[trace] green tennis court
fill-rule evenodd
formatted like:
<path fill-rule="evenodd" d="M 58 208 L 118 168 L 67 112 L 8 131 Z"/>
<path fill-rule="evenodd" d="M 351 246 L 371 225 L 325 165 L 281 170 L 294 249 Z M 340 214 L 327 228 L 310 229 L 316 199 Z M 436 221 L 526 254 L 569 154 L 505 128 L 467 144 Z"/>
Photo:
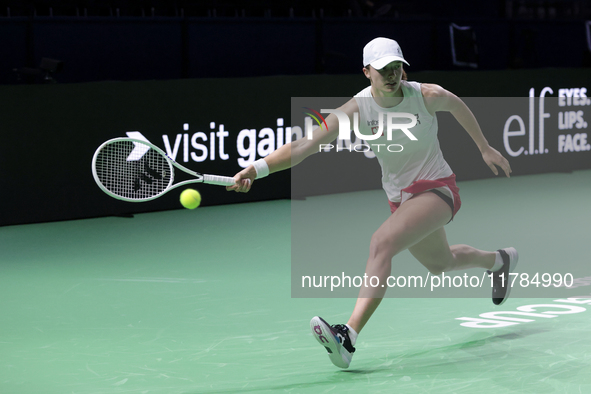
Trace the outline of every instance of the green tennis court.
<path fill-rule="evenodd" d="M 309 332 L 309 319 L 318 314 L 333 324 L 346 322 L 356 299 L 352 298 L 291 298 L 291 200 L 274 201 L 144 214 L 129 218 L 116 217 L 0 228 L 0 392 L 4 394 L 127 393 L 345 393 L 591 393 L 591 305 L 579 304 L 576 312 L 560 314 L 554 318 L 516 317 L 530 321 L 498 328 L 473 328 L 461 326 L 460 317 L 477 318 L 486 312 L 515 311 L 521 306 L 556 303 L 554 298 L 521 298 L 518 293 L 499 308 L 485 295 L 475 298 L 386 298 L 359 337 L 350 370 L 337 370 Z M 560 273 L 567 262 L 583 268 L 589 266 L 591 171 L 460 182 L 463 205 L 457 217 L 447 228 L 449 243 L 467 243 L 487 250 L 514 245 L 520 252 L 520 268 L 553 267 Z M 359 233 L 370 236 L 389 212 L 383 190 L 307 198 L 292 203 L 326 211 L 349 203 L 352 207 L 361 200 L 375 202 L 376 212 L 352 218 Z M 419 264 L 406 252 L 394 258 L 394 266 Z M 335 243 L 348 228 L 335 225 L 327 241 Z M 589 285 L 572 289 L 572 297 L 591 297 Z M 358 262 L 361 275 L 366 260 Z M 321 230 L 311 225 L 310 232 Z"/>

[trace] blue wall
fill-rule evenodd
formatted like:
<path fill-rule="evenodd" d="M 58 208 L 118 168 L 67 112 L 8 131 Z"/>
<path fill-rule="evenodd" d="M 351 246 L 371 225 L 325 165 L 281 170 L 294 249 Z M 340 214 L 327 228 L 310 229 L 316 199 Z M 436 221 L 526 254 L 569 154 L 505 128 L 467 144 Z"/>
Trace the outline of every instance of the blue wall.
<path fill-rule="evenodd" d="M 479 48 L 480 70 L 494 70 L 512 68 L 583 67 L 587 47 L 584 20 L 527 21 L 496 19 L 436 19 L 301 18 L 129 18 L 22 17 L 18 18 L 0 18 L 0 84 L 16 83 L 14 67 L 37 67 L 44 56 L 66 62 L 63 71 L 54 77 L 61 83 L 113 80 L 132 80 L 320 74 L 352 74 L 360 72 L 362 47 L 375 36 L 385 36 L 398 39 L 411 66 L 406 71 L 455 69 L 451 60 L 449 24 L 453 22 L 463 26 L 473 26 Z"/>

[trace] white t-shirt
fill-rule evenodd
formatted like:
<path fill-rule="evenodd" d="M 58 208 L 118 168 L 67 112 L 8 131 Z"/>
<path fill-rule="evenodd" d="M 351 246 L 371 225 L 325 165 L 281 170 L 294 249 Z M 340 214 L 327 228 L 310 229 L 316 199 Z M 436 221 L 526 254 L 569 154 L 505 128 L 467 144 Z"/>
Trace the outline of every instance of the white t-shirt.
<path fill-rule="evenodd" d="M 375 140 L 365 140 L 366 144 L 370 145 L 382 168 L 382 181 L 383 187 L 390 201 L 395 202 L 403 202 L 411 195 L 403 195 L 401 190 L 411 185 L 416 180 L 434 180 L 451 176 L 453 172 L 443 157 L 437 136 L 438 129 L 437 118 L 431 115 L 426 108 L 421 91 L 421 84 L 417 82 L 401 81 L 400 87 L 404 96 L 402 101 L 394 107 L 388 108 L 380 107 L 375 101 L 371 93 L 371 85 L 354 96 L 359 106 L 359 132 L 364 135 L 371 135 L 377 133 L 381 112 L 383 128 L 382 136 Z M 386 126 L 386 115 L 388 113 L 409 113 L 417 116 L 417 125 L 409 130 L 417 140 L 412 140 L 401 130 L 394 130 L 391 134 L 391 139 L 387 139 Z M 438 189 L 453 198 L 448 187 Z M 409 123 L 409 119 L 402 119 L 398 122 L 394 118 L 393 123 Z M 400 150 L 400 146 L 394 144 L 402 145 L 402 152 L 390 152 Z"/>

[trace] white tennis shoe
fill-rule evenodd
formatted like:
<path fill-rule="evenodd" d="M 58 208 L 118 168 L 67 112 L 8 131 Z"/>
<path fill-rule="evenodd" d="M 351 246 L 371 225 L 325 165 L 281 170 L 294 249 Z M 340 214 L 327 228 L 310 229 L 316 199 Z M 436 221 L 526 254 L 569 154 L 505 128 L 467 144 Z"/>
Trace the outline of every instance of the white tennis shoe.
<path fill-rule="evenodd" d="M 317 316 L 311 319 L 310 326 L 313 334 L 317 341 L 325 348 L 332 363 L 336 366 L 344 369 L 348 368 L 351 362 L 352 356 L 355 351 L 349 336 L 349 328 L 345 325 L 341 325 L 339 324 L 331 326 L 324 320 L 320 317 Z"/>

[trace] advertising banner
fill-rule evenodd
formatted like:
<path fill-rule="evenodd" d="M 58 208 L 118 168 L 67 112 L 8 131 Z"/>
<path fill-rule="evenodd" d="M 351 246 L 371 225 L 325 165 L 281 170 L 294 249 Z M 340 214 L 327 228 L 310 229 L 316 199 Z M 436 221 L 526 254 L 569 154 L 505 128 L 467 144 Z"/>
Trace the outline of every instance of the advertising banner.
<path fill-rule="evenodd" d="M 493 277 L 448 276 L 449 286 L 441 286 L 442 277 L 430 275 L 417 265 L 397 265 L 393 272 L 392 283 L 379 283 L 378 277 L 359 276 L 359 263 L 366 254 L 371 234 L 361 234 L 356 224 L 371 216 L 382 206 L 387 207 L 388 200 L 400 203 L 411 198 L 413 192 L 406 189 L 417 182 L 441 180 L 455 174 L 459 180 L 490 178 L 495 176 L 483 159 L 477 146 L 453 116 L 433 117 L 429 109 L 457 108 L 458 100 L 446 98 L 436 99 L 426 108 L 422 98 L 405 97 L 393 107 L 379 107 L 373 97 L 359 97 L 355 99 L 354 113 L 346 104 L 350 98 L 333 98 L 304 97 L 292 99 L 292 124 L 302 130 L 303 137 L 316 151 L 310 159 L 292 169 L 292 297 L 357 297 L 362 287 L 388 287 L 387 297 L 482 297 L 484 293 L 478 290 L 484 285 L 491 287 Z M 483 129 L 490 145 L 508 159 L 512 170 L 511 176 L 569 171 L 591 168 L 591 138 L 589 131 L 591 101 L 584 86 L 554 89 L 548 86 L 537 92 L 532 87 L 529 97 L 470 97 L 463 100 Z M 525 283 L 534 280 L 539 286 L 524 286 L 523 297 L 567 297 L 575 279 L 589 276 L 588 268 L 576 262 L 563 261 L 560 267 L 563 274 L 558 275 L 553 263 L 537 264 L 535 273 L 526 273 L 518 279 Z M 299 201 L 303 195 L 322 195 L 336 190 L 359 191 L 380 188 L 384 188 L 383 201 L 363 200 L 354 193 L 343 198 L 329 211 L 319 209 L 321 202 Z M 455 202 L 454 193 L 442 184 L 432 186 Z M 311 236 L 310 227 L 322 233 L 324 237 Z M 318 137 L 332 132 L 333 137 L 323 141 Z M 497 166 L 498 177 L 507 175 Z"/>
<path fill-rule="evenodd" d="M 355 75 L 329 76 L 320 75 L 248 78 L 5 86 L 0 86 L 0 173 L 3 189 L 1 197 L 0 225 L 18 224 L 139 213 L 181 208 L 178 189 L 150 202 L 136 204 L 118 201 L 104 194 L 94 182 L 91 171 L 92 157 L 98 146 L 111 138 L 135 135 L 149 140 L 182 165 L 197 172 L 232 176 L 246 166 L 292 140 L 305 137 L 306 116 L 314 127 L 317 122 L 303 112 L 326 115 L 321 109 L 335 109 L 369 84 L 362 73 Z M 462 98 L 473 111 L 490 143 L 510 160 L 515 175 L 591 168 L 588 126 L 590 73 L 583 69 L 568 70 L 550 70 L 482 72 L 418 72 L 411 75 L 414 80 L 439 84 Z M 203 197 L 202 206 L 285 198 L 304 198 L 311 195 L 381 188 L 380 167 L 371 150 L 360 152 L 345 150 L 342 142 L 336 141 L 333 148 L 310 157 L 293 169 L 259 180 L 248 194 L 230 193 L 220 186 L 196 185 Z M 438 113 L 439 142 L 445 158 L 460 181 L 492 176 L 471 139 L 449 113 Z M 332 101 L 326 104 L 305 99 L 327 97 L 327 92 Z M 364 174 L 351 183 L 352 174 Z M 293 105 L 292 98 L 305 98 Z"/>

